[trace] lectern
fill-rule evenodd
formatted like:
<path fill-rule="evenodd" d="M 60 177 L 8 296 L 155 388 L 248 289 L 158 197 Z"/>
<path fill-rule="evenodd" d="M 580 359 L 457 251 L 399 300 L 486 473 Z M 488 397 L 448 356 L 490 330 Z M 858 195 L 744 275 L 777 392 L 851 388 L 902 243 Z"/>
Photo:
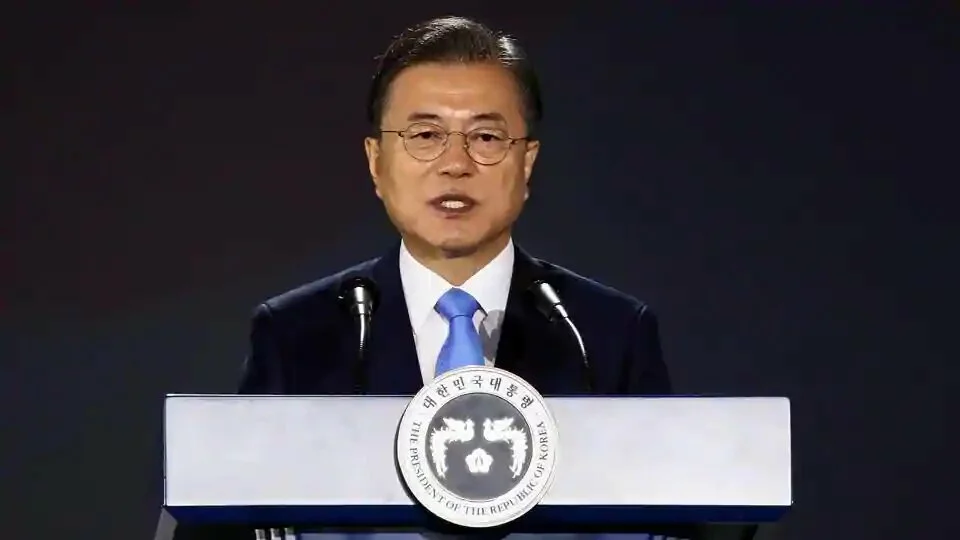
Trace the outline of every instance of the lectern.
<path fill-rule="evenodd" d="M 790 405 L 787 398 L 661 397 L 549 397 L 544 399 L 557 428 L 555 468 L 549 486 L 537 504 L 513 522 L 480 529 L 463 529 L 438 518 L 411 495 L 413 487 L 401 473 L 403 456 L 398 458 L 398 427 L 412 399 L 408 396 L 284 396 L 170 395 L 165 398 L 163 509 L 157 539 L 232 538 L 348 538 L 355 534 L 400 538 L 428 531 L 466 536 L 550 538 L 550 534 L 596 538 L 630 533 L 630 538 L 753 538 L 754 524 L 775 523 L 792 505 Z M 465 454 L 472 471 L 490 469 L 491 453 Z M 533 426 L 530 438 L 516 441 L 530 461 L 537 458 L 537 435 Z M 469 437 L 493 439 L 495 424 L 471 428 Z M 480 503 L 473 513 L 498 512 L 496 505 Z M 450 452 L 451 468 L 461 461 Z"/>

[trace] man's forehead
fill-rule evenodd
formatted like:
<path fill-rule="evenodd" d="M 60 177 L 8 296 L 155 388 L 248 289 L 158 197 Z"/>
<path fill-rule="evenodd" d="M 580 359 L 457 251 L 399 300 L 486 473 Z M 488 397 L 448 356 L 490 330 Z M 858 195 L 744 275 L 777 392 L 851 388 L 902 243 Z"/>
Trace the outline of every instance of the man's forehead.
<path fill-rule="evenodd" d="M 521 118 L 522 102 L 518 88 L 512 74 L 502 66 L 483 64 L 429 64 L 409 68 L 400 73 L 394 81 L 387 98 L 388 114 L 396 119 L 415 121 L 459 120 L 508 122 Z"/>

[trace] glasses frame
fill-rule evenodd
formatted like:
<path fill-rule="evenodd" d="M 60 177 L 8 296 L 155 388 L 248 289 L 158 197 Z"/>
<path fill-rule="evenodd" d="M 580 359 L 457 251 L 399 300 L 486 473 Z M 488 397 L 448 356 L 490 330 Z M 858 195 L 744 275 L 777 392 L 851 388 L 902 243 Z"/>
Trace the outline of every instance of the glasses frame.
<path fill-rule="evenodd" d="M 448 150 L 452 134 L 464 136 L 462 146 L 466 154 L 476 163 L 489 166 L 498 164 L 505 160 L 510 151 L 517 142 L 530 140 L 530 136 L 516 137 L 506 137 L 507 144 L 501 156 L 496 161 L 480 160 L 471 152 L 469 142 L 471 134 L 488 128 L 476 128 L 466 132 L 446 129 L 439 125 L 427 122 L 414 122 L 402 130 L 379 130 L 380 134 L 387 133 L 397 134 L 401 139 L 404 149 L 413 159 L 423 162 L 430 162 L 436 160 Z M 416 126 L 426 126 L 437 129 L 444 133 L 444 140 L 435 156 L 431 158 L 422 158 L 414 155 L 408 147 L 408 139 L 405 135 Z"/>

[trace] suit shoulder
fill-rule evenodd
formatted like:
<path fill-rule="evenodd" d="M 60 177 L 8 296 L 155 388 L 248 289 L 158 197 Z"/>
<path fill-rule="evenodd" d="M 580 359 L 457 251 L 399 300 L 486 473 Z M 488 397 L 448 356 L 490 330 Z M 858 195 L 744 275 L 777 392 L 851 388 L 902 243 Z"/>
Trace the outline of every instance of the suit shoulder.
<path fill-rule="evenodd" d="M 340 292 L 340 287 L 344 280 L 357 276 L 369 276 L 374 265 L 378 262 L 380 258 L 373 258 L 344 269 L 332 274 L 302 285 L 267 299 L 260 303 L 257 307 L 257 311 L 267 310 L 273 315 L 298 314 L 306 310 L 313 310 L 320 306 L 334 306 L 337 302 L 332 302 Z"/>
<path fill-rule="evenodd" d="M 635 313 L 639 313 L 650 309 L 649 305 L 644 301 L 632 295 L 608 285 L 582 275 L 572 270 L 559 265 L 542 260 L 537 260 L 543 269 L 546 277 L 568 304 L 574 302 L 595 305 L 603 304 L 604 308 Z"/>

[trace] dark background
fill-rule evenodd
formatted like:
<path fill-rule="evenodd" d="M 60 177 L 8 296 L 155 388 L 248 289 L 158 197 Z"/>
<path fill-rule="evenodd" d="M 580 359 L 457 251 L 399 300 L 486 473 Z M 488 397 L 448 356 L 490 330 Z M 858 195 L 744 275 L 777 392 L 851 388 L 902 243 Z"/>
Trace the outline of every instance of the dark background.
<path fill-rule="evenodd" d="M 728 8 L 641 2 L 604 10 L 505 2 L 495 7 L 461 10 L 521 36 L 541 69 L 546 103 L 545 138 L 530 203 L 516 237 L 529 251 L 637 295 L 654 306 L 661 318 L 665 351 L 680 392 L 790 396 L 794 409 L 796 506 L 784 523 L 790 538 L 956 538 L 956 445 L 948 439 L 948 388 L 955 389 L 956 338 L 957 221 L 958 19 L 956 7 L 807 5 Z M 161 402 L 165 392 L 228 392 L 234 390 L 253 305 L 266 297 L 384 251 L 394 238 L 373 194 L 362 151 L 364 97 L 376 55 L 403 26 L 476 2 L 313 2 L 311 7 L 260 3 L 140 8 L 64 2 L 9 9 L 4 17 L 4 149 L 11 165 L 3 184 L 3 276 L 0 395 L 4 532 L 33 527 L 31 538 L 146 538 L 153 528 L 161 498 Z"/>

